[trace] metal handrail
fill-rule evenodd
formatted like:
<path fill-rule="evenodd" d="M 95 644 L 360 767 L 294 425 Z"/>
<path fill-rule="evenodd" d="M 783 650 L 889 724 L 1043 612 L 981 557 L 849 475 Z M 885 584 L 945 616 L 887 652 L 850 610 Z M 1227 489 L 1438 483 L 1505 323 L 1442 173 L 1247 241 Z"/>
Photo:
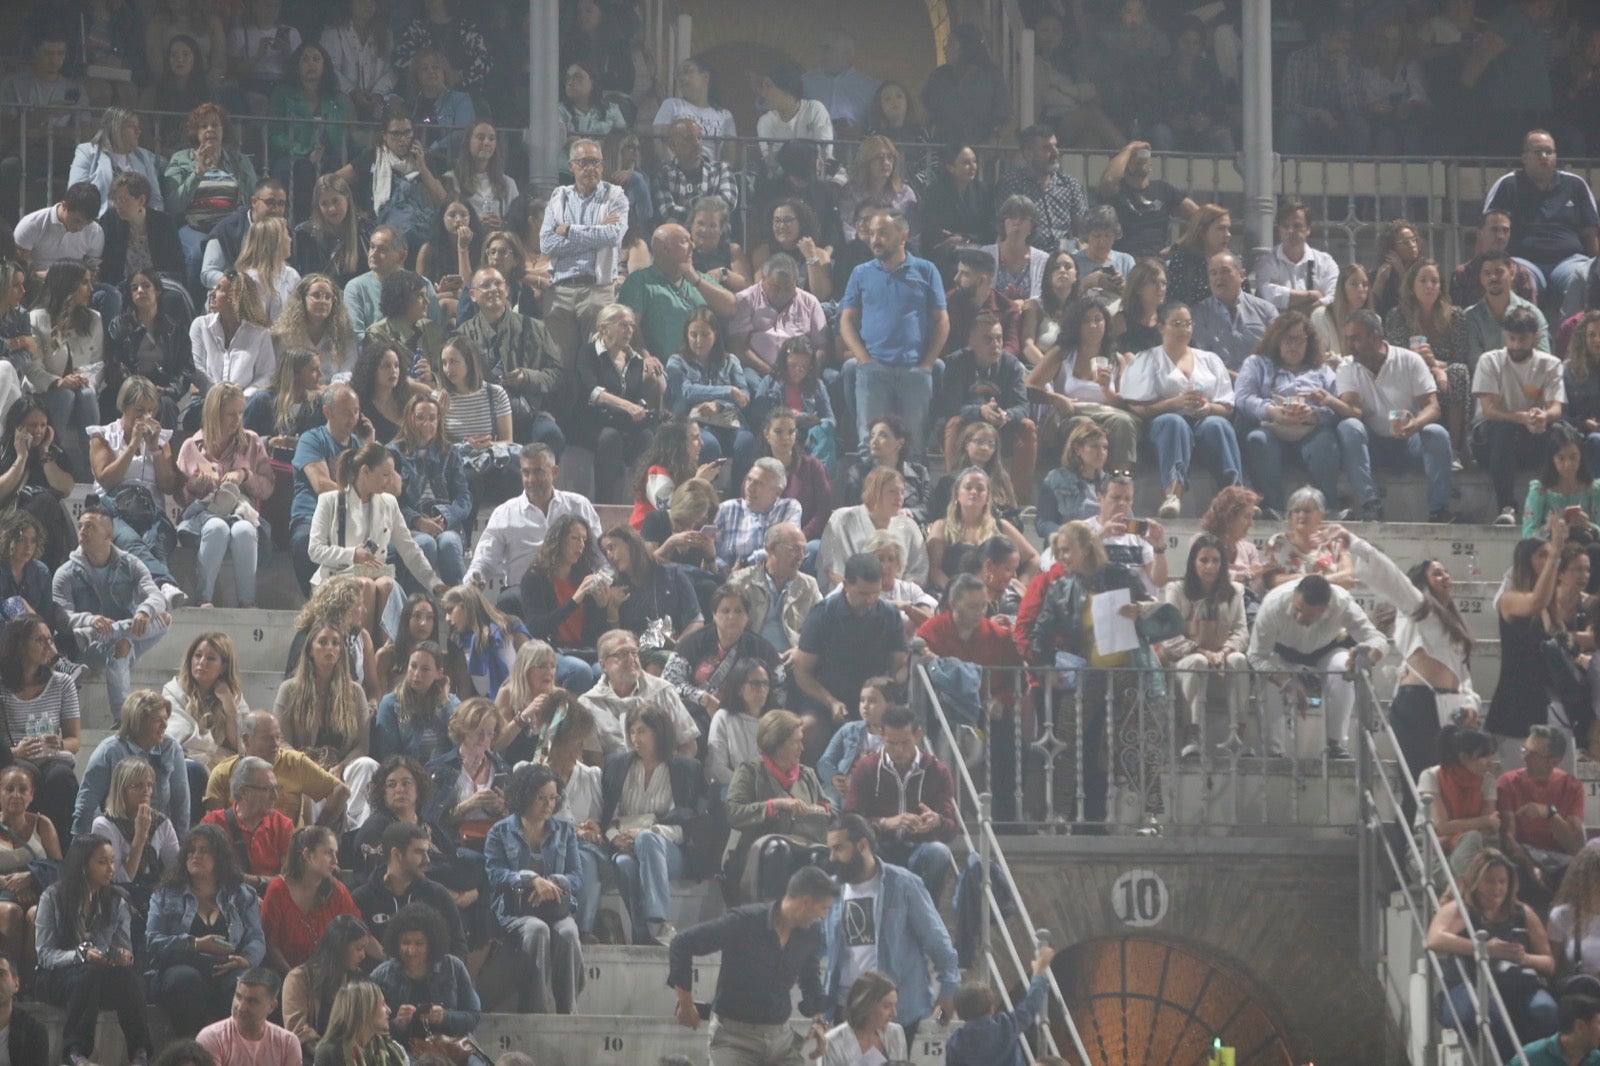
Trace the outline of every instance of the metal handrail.
<path fill-rule="evenodd" d="M 1426 973 L 1438 983 L 1428 989 L 1427 1004 L 1430 1036 L 1434 1031 L 1433 999 L 1437 990 L 1443 988 L 1445 959 L 1425 945 L 1426 932 L 1438 907 L 1447 898 L 1464 898 L 1450 865 L 1448 855 L 1427 813 L 1434 799 L 1418 792 L 1413 775 L 1391 725 L 1372 691 L 1369 672 L 1362 671 L 1357 684 L 1358 708 L 1360 712 L 1363 760 L 1379 770 L 1376 774 L 1391 815 L 1404 819 L 1403 798 L 1409 798 L 1423 815 L 1420 835 L 1407 828 L 1403 834 L 1408 855 L 1420 873 L 1420 910 L 1409 885 L 1405 865 L 1385 833 L 1379 796 L 1368 783 L 1362 796 L 1366 814 L 1359 826 L 1362 854 L 1368 854 L 1375 841 L 1380 842 L 1397 882 L 1427 963 Z M 1458 907 L 1466 936 L 1474 942 L 1473 966 L 1477 980 L 1467 985 L 1477 1024 L 1476 1048 L 1462 1027 L 1453 1002 L 1445 999 L 1465 1049 L 1475 1064 L 1505 1066 L 1490 1032 L 1497 1013 L 1509 1028 L 1512 1016 L 1494 980 L 1486 948 L 1488 932 L 1475 927 L 1466 907 Z M 1403 796 L 1398 794 L 1383 766 L 1391 761 L 1398 775 Z M 1376 891 L 1370 880 L 1362 885 L 1362 907 L 1368 907 Z M 1520 1047 L 1510 1061 L 1529 1065 Z M 1442 876 L 1446 891 L 1436 888 L 1436 877 Z M 1461 956 L 1451 956 L 1452 964 L 1460 965 Z"/>
<path fill-rule="evenodd" d="M 997 867 L 1015 905 L 1017 917 L 1035 944 L 1039 943 L 1038 927 L 1034 924 L 1017 881 L 1013 875 L 993 828 L 987 793 L 980 793 L 963 760 L 958 757 L 951 759 L 958 788 L 979 812 L 979 837 L 976 848 L 959 803 L 954 805 L 958 827 L 969 851 L 982 854 L 982 874 L 984 881 L 982 927 L 987 934 L 993 917 L 999 913 L 999 906 L 990 883 L 990 860 Z M 955 738 L 957 734 L 945 713 L 931 679 L 923 665 L 917 664 L 911 668 L 915 689 L 927 698 L 929 711 L 938 723 L 944 737 Z M 1091 1061 L 1053 969 L 1047 969 L 1045 974 L 1053 999 L 1059 1008 L 1080 1063 Z M 1009 926 L 1001 920 L 998 927 L 1010 959 L 1021 975 L 1029 972 L 1018 951 Z M 1006 988 L 992 953 L 985 944 L 985 953 L 997 987 Z M 1041 1036 L 1051 1054 L 1058 1054 L 1052 1030 L 1045 1024 Z"/>

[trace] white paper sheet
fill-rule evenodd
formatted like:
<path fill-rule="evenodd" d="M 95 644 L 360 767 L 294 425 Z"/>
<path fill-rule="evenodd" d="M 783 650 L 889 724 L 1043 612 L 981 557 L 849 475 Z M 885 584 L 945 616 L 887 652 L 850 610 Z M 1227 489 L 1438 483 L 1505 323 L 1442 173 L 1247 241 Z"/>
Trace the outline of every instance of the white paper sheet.
<path fill-rule="evenodd" d="M 1131 595 L 1128 589 L 1118 589 L 1091 596 L 1091 612 L 1096 649 L 1100 655 L 1106 655 L 1136 650 L 1139 646 L 1134 620 L 1120 615 L 1120 609 L 1131 602 Z"/>

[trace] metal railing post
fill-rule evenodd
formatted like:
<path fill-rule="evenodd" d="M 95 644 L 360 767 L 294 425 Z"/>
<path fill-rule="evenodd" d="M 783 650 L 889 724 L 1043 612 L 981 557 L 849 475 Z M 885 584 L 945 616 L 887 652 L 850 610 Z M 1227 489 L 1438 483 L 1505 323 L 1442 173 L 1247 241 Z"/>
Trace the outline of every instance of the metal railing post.
<path fill-rule="evenodd" d="M 1487 947 L 1489 932 L 1484 929 L 1477 929 L 1473 938 L 1476 975 L 1477 1022 L 1477 1053 L 1480 1064 L 1496 1060 L 1490 1058 L 1491 1053 L 1499 1056 L 1492 1037 L 1491 1024 L 1494 1005 L 1491 999 Z"/>
<path fill-rule="evenodd" d="M 979 844 L 981 899 L 980 951 L 985 958 L 992 954 L 992 937 L 991 926 L 994 916 L 990 911 L 992 846 L 992 795 L 988 790 L 977 796 L 979 823 Z"/>

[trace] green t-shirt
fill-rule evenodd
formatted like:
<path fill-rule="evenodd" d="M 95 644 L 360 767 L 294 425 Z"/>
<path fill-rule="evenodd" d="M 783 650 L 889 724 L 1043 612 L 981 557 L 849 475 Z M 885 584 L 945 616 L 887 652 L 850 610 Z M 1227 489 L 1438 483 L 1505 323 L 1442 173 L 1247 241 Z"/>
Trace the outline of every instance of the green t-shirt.
<path fill-rule="evenodd" d="M 1529 1066 L 1567 1066 L 1567 1061 L 1559 1043 L 1559 1033 L 1524 1046 L 1523 1051 Z M 1600 1066 L 1600 1051 L 1592 1051 L 1584 1059 L 1581 1066 Z"/>
<path fill-rule="evenodd" d="M 661 269 L 653 265 L 630 273 L 624 282 L 618 295 L 618 301 L 632 309 L 640 322 L 644 342 L 650 353 L 663 362 L 684 348 L 684 329 L 690 313 L 707 304 L 698 289 L 686 279 L 677 285 L 670 284 Z"/>

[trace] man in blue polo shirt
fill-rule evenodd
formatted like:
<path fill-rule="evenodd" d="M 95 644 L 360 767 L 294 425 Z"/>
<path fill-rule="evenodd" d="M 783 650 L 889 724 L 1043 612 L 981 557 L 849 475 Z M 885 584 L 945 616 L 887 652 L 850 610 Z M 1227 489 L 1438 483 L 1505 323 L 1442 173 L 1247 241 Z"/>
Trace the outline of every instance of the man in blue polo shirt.
<path fill-rule="evenodd" d="M 343 452 L 357 448 L 373 439 L 374 431 L 371 422 L 361 415 L 359 398 L 351 386 L 341 382 L 329 387 L 325 404 L 326 423 L 300 435 L 293 460 L 293 494 L 291 504 L 290 537 L 291 555 L 295 573 L 304 593 L 309 597 L 311 579 L 317 568 L 308 558 L 310 531 L 318 495 L 338 488 L 338 459 Z"/>
<path fill-rule="evenodd" d="M 1509 252 L 1532 273 L 1541 298 L 1552 289 L 1551 306 L 1558 306 L 1576 269 L 1600 251 L 1600 217 L 1592 191 L 1585 180 L 1577 174 L 1560 170 L 1553 135 L 1538 128 L 1525 135 L 1521 169 L 1502 176 L 1488 191 L 1483 210 L 1501 209 L 1509 213 L 1513 227 Z"/>
<path fill-rule="evenodd" d="M 941 278 L 932 263 L 906 253 L 909 225 L 901 211 L 889 207 L 871 216 L 867 238 L 875 258 L 852 270 L 841 305 L 840 332 L 842 341 L 858 364 L 855 377 L 858 436 L 864 451 L 868 426 L 883 413 L 898 413 L 912 429 L 914 448 L 920 450 L 933 394 L 933 368 L 949 334 L 949 321 Z"/>

